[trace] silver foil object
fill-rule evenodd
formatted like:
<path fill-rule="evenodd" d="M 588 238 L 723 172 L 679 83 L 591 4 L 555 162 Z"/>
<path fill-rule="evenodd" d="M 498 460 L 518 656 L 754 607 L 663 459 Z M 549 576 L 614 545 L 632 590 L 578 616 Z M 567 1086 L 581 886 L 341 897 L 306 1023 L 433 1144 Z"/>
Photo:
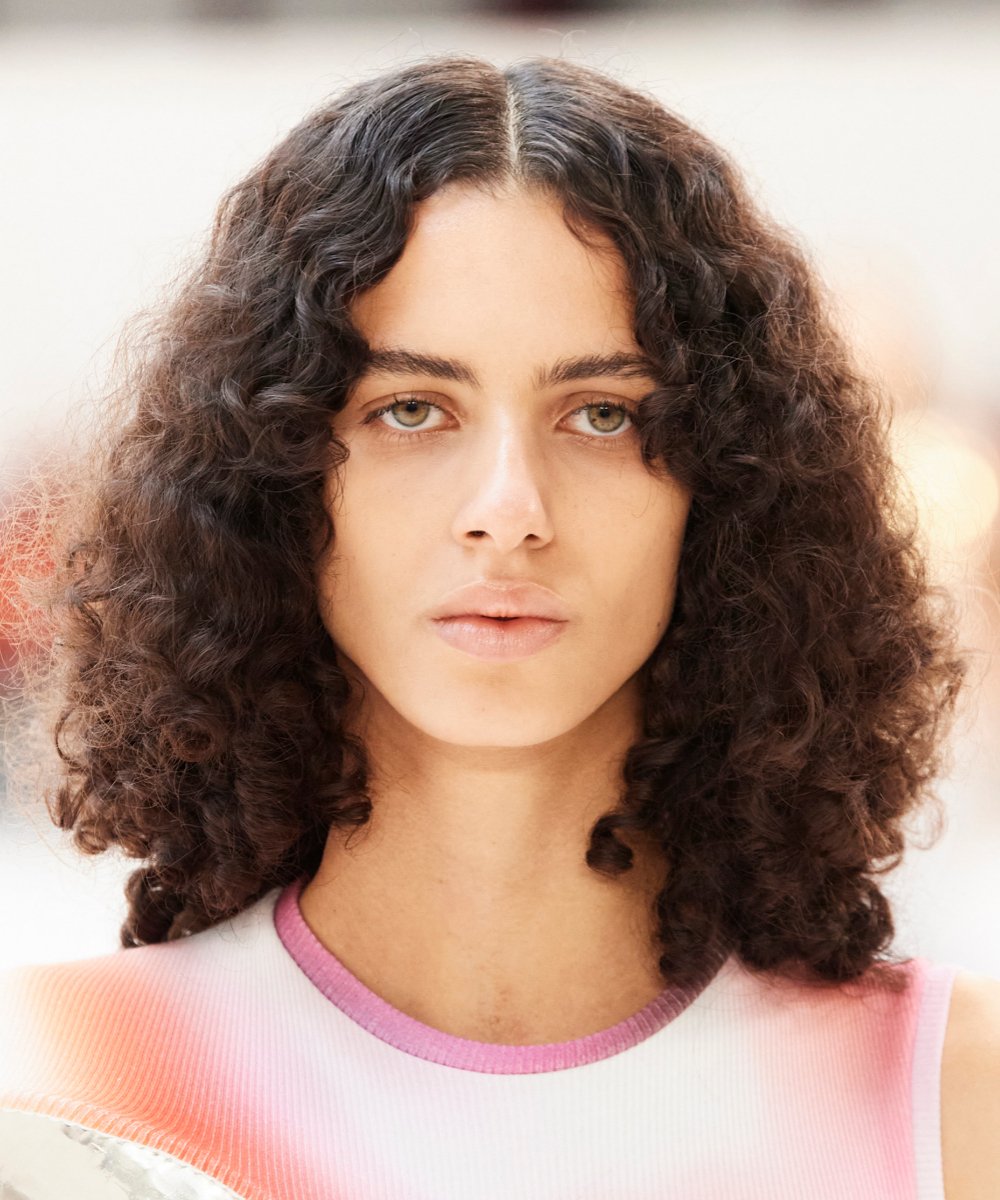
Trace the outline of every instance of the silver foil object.
<path fill-rule="evenodd" d="M 193 1166 L 159 1150 L 48 1115 L 0 1109 L 0 1200 L 243 1200 L 239 1195 Z"/>

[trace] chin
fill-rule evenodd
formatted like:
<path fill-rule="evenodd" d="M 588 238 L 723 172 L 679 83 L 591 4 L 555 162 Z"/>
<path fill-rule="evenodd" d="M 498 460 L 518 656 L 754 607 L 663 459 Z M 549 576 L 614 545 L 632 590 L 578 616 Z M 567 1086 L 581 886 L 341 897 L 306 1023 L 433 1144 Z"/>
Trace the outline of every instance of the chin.
<path fill-rule="evenodd" d="M 430 721 L 425 707 L 415 724 L 429 736 L 451 745 L 484 749 L 522 748 L 546 743 L 566 733 L 577 726 L 582 718 L 577 714 L 553 712 L 551 705 L 547 712 L 529 713 L 521 712 L 513 717 L 509 704 L 499 704 L 494 712 L 491 706 L 485 706 L 472 717 L 468 711 L 453 714 L 453 719 L 448 719 L 446 714 L 438 713 Z"/>

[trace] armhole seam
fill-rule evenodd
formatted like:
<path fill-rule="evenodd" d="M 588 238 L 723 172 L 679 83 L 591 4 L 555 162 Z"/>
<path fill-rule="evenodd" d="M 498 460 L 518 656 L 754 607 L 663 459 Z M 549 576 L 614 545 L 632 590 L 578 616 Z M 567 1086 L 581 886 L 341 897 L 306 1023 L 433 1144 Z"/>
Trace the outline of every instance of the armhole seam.
<path fill-rule="evenodd" d="M 953 984 L 960 966 L 950 963 L 928 963 L 925 967 L 915 1030 L 911 1084 L 913 1149 L 916 1178 L 916 1200 L 945 1200 L 942 1153 L 941 1108 L 941 1073 L 944 1042 Z"/>

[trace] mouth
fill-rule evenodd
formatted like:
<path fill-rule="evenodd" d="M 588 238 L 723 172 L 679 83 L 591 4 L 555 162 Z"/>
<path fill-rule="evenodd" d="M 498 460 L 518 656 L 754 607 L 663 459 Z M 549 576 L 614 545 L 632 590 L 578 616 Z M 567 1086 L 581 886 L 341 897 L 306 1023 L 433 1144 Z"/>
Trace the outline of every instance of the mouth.
<path fill-rule="evenodd" d="M 464 614 L 456 614 L 452 616 L 438 619 L 450 620 L 454 619 L 463 620 L 477 619 L 504 622 L 523 620 L 551 620 L 553 619 L 529 614 L 519 614 L 503 615 L 479 613 L 468 613 Z"/>
<path fill-rule="evenodd" d="M 479 614 L 465 614 L 434 619 L 434 623 L 440 636 L 453 647 L 475 657 L 494 659 L 515 659 L 530 656 L 556 640 L 567 625 L 567 621 L 524 615 L 498 617 Z"/>

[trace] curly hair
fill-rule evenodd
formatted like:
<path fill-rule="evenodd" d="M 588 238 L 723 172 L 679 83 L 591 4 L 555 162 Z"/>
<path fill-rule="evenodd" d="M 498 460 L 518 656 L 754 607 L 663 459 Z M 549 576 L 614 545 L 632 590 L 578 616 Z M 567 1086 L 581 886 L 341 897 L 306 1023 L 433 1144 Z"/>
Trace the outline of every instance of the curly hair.
<path fill-rule="evenodd" d="M 663 848 L 666 884 L 654 900 L 661 974 L 684 986 L 725 951 L 756 972 L 795 975 L 819 986 L 891 974 L 892 911 L 876 879 L 901 861 L 907 815 L 928 802 L 967 663 L 957 652 L 945 593 L 929 584 L 921 542 L 890 454 L 885 398 L 857 367 L 814 272 L 793 238 L 756 209 L 738 172 L 718 147 L 650 96 L 586 65 L 543 56 L 500 67 L 472 56 L 431 56 L 352 85 L 303 120 L 221 201 L 206 249 L 129 346 L 113 440 L 101 450 L 53 578 L 62 700 L 50 734 L 62 763 L 48 814 L 86 855 L 116 847 L 143 862 L 127 879 L 123 947 L 178 939 L 236 914 L 271 889 L 317 871 L 329 830 L 363 826 L 373 811 L 364 746 L 346 730 L 351 690 L 318 612 L 315 561 L 336 535 L 321 489 L 347 452 L 330 428 L 364 362 L 367 346 L 348 318 L 349 302 L 383 278 L 402 254 L 417 203 L 454 181 L 489 189 L 513 183 L 557 199 L 572 233 L 608 235 L 628 268 L 637 342 L 658 367 L 658 387 L 642 399 L 638 423 L 644 464 L 668 471 L 692 491 L 671 621 L 641 672 L 645 727 L 623 762 L 620 802 L 592 826 L 586 864 L 611 878 L 631 869 L 633 853 L 617 834 L 645 833 Z"/>

